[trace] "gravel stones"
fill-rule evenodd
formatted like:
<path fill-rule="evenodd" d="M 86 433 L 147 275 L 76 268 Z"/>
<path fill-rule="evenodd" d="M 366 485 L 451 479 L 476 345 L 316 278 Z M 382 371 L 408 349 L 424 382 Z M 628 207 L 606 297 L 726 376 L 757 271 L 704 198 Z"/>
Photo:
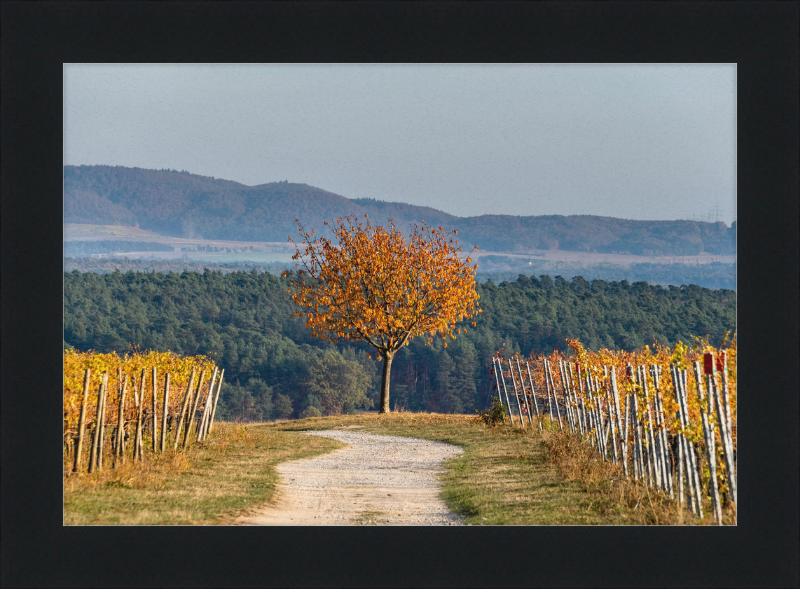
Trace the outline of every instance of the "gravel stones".
<path fill-rule="evenodd" d="M 253 525 L 462 525 L 462 518 L 450 512 L 439 496 L 440 486 L 436 476 L 443 471 L 442 462 L 464 452 L 460 447 L 440 442 L 405 437 L 378 435 L 351 431 L 327 430 L 303 432 L 307 435 L 317 435 L 342 441 L 350 446 L 319 457 L 283 463 L 275 467 L 283 479 L 278 489 L 277 501 L 254 514 L 240 518 L 238 524 Z"/>

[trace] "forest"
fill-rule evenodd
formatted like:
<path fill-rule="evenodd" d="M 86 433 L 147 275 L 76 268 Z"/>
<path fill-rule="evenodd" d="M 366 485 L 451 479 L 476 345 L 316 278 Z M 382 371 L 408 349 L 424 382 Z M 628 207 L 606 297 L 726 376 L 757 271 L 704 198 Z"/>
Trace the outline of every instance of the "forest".
<path fill-rule="evenodd" d="M 429 224 L 458 230 L 462 244 L 470 248 L 476 244 L 484 251 L 522 252 L 541 249 L 611 253 L 615 252 L 649 256 L 669 255 L 736 254 L 736 226 L 688 220 L 648 221 L 585 215 L 516 216 L 512 214 L 459 217 L 428 207 L 371 199 L 351 199 L 306 184 L 281 181 L 254 186 L 172 170 L 150 170 L 117 166 L 64 166 L 64 211 L 66 223 L 138 226 L 163 235 L 193 238 L 286 242 L 288 236 L 297 236 L 296 218 L 302 219 L 306 227 L 321 230 L 323 221 L 345 216 L 366 214 L 381 223 L 392 217 L 398 227 L 423 219 Z"/>
<path fill-rule="evenodd" d="M 377 402 L 380 384 L 380 363 L 367 357 L 370 347 L 359 344 L 333 344 L 312 338 L 302 319 L 290 315 L 295 308 L 286 290 L 289 279 L 268 272 L 210 271 L 196 272 L 112 272 L 104 274 L 74 270 L 64 274 L 64 346 L 86 351 L 127 353 L 134 347 L 187 354 L 207 354 L 226 370 L 219 410 L 219 419 L 250 421 L 345 413 L 372 408 Z M 515 281 L 496 283 L 490 280 L 476 285 L 483 311 L 476 317 L 476 326 L 444 348 L 441 339 L 426 347 L 420 337 L 399 351 L 392 366 L 391 401 L 393 409 L 467 414 L 487 405 L 492 388 L 488 370 L 492 355 L 502 347 L 520 353 L 567 351 L 566 338 L 578 339 L 589 349 L 631 350 L 654 344 L 693 343 L 693 336 L 707 336 L 710 343 L 718 346 L 726 333 L 736 328 L 736 292 L 727 289 L 711 290 L 694 285 L 661 287 L 639 282 L 593 280 L 520 274 Z"/>

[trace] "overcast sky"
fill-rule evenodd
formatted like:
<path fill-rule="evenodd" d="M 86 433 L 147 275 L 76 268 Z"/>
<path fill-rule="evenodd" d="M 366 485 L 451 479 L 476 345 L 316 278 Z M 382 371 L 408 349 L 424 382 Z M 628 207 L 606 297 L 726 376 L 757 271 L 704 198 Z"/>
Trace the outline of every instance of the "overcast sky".
<path fill-rule="evenodd" d="M 736 219 L 736 64 L 658 65 L 418 65 L 336 65 L 308 64 L 229 65 L 69 64 L 64 66 L 64 163 L 72 165 L 116 165 L 154 169 L 169 168 L 255 185 L 282 180 L 309 184 L 353 199 L 366 197 L 431 206 L 459 216 L 487 214 L 540 215 L 588 214 L 651 220 L 716 218 L 729 224 Z"/>

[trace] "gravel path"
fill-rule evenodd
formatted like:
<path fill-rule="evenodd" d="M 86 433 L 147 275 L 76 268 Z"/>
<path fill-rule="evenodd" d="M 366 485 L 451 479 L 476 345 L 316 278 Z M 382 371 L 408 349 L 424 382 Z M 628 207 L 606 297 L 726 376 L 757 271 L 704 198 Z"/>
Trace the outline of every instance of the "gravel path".
<path fill-rule="evenodd" d="M 276 469 L 283 479 L 278 488 L 276 501 L 258 512 L 239 518 L 238 523 L 247 525 L 462 525 L 462 518 L 450 512 L 439 496 L 440 488 L 436 475 L 444 471 L 440 463 L 464 452 L 460 447 L 440 442 L 403 437 L 370 434 L 351 431 L 328 430 L 305 432 L 305 434 L 322 436 L 345 442 L 350 446 L 318 457 L 279 464 Z"/>

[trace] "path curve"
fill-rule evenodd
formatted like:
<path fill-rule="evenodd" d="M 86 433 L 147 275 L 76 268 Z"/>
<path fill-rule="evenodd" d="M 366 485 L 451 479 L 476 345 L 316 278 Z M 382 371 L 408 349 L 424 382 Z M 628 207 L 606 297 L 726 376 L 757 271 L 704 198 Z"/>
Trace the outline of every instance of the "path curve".
<path fill-rule="evenodd" d="M 444 471 L 441 462 L 464 452 L 462 448 L 446 443 L 412 438 L 371 434 L 351 431 L 327 430 L 302 432 L 307 435 L 323 436 L 345 442 L 349 446 L 321 456 L 278 464 L 276 470 L 283 478 L 277 489 L 276 501 L 254 513 L 238 518 L 237 523 L 247 525 L 462 525 L 462 518 L 450 512 L 439 496 L 440 488 L 436 475 Z"/>

